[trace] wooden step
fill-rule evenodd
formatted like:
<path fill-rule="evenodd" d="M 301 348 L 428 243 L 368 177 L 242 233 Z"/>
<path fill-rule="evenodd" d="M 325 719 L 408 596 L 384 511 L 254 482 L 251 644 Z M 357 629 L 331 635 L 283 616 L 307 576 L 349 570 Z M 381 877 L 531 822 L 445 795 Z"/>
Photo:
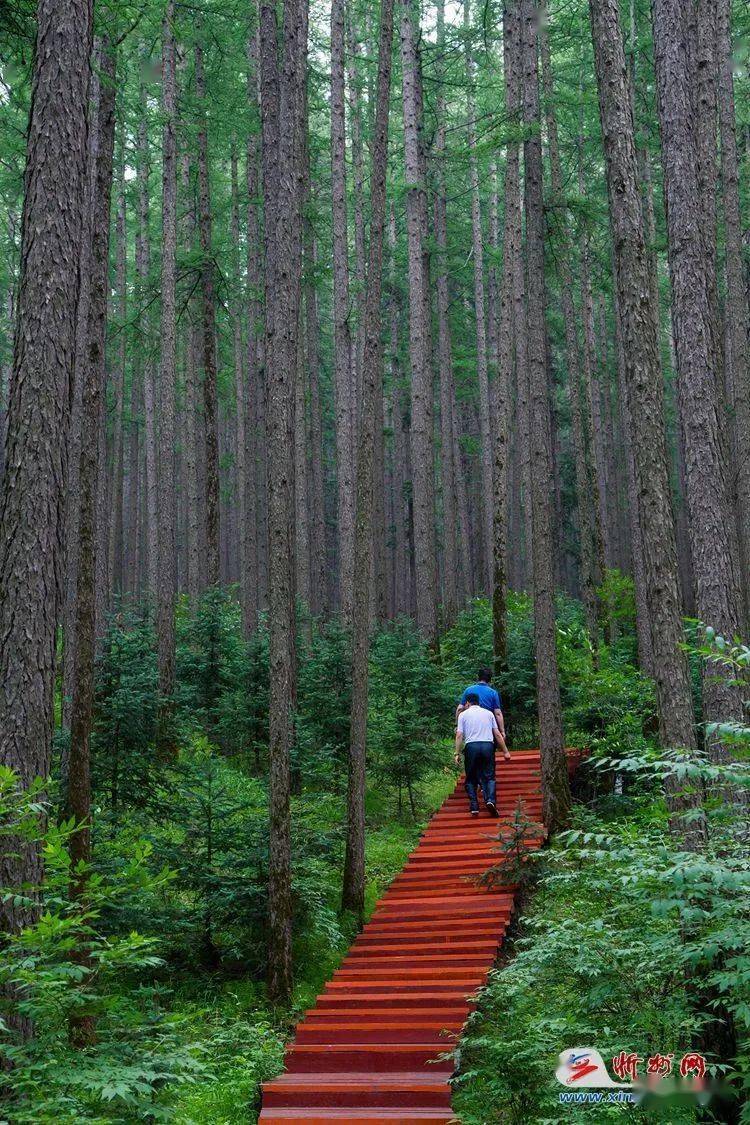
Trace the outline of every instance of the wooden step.
<path fill-rule="evenodd" d="M 514 908 L 515 883 L 487 889 L 477 885 L 477 877 L 503 861 L 497 851 L 499 840 L 511 833 L 483 810 L 478 818 L 470 817 L 462 779 L 423 832 L 417 846 L 310 1011 L 305 1013 L 286 1056 L 286 1072 L 264 1085 L 260 1125 L 278 1125 L 293 1121 L 316 1125 L 345 1122 L 356 1124 L 452 1122 L 450 1083 L 456 1043 L 491 968 Z M 539 751 L 515 751 L 510 763 L 497 762 L 498 807 L 501 817 L 512 817 L 520 796 L 526 815 L 540 821 Z M 531 849 L 543 845 L 544 833 L 541 828 L 538 837 L 529 841 Z M 569 769 L 574 769 L 581 756 L 569 753 Z"/>

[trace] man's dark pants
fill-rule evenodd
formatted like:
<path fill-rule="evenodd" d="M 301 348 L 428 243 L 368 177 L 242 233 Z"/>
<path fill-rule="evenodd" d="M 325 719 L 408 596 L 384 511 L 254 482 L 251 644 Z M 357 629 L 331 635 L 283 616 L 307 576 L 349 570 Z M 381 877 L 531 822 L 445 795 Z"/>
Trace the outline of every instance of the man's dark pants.
<path fill-rule="evenodd" d="M 471 810 L 478 810 L 477 793 L 477 786 L 481 787 L 485 800 L 485 804 L 490 803 L 495 804 L 496 791 L 495 776 L 495 750 L 493 742 L 470 742 L 465 745 L 464 754 L 465 771 L 466 777 L 465 786 Z"/>

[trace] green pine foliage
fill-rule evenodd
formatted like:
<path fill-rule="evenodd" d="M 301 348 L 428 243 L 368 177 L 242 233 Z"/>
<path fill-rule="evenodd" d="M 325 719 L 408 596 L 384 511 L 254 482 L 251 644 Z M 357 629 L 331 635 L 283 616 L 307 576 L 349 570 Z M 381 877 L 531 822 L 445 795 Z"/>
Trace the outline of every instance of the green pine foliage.
<path fill-rule="evenodd" d="M 157 677 L 152 619 L 131 610 L 113 616 L 99 657 L 93 755 L 94 849 L 86 902 L 71 900 L 67 842 L 73 825 L 60 820 L 55 784 L 19 795 L 12 774 L 0 776 L 0 829 L 34 839 L 40 809 L 47 812 L 45 885 L 8 892 L 42 899 L 42 917 L 5 950 L 0 985 L 18 990 L 37 1036 L 25 1042 L 6 1029 L 0 1049 L 9 1069 L 3 1111 L 14 1121 L 166 1121 L 207 1123 L 255 1120 L 261 1082 L 280 1071 L 285 1038 L 349 946 L 352 921 L 339 913 L 350 693 L 348 633 L 338 623 L 301 625 L 292 810 L 295 996 L 291 1010 L 269 1007 L 265 991 L 266 948 L 268 647 L 265 625 L 245 640 L 234 593 L 215 589 L 194 610 L 180 606 L 175 714 L 177 753 L 165 759 L 155 746 Z M 595 1045 L 606 1059 L 622 1048 L 640 1054 L 702 1048 L 716 1077 L 745 1097 L 750 1049 L 750 975 L 746 820 L 733 802 L 746 790 L 750 730 L 737 725 L 719 728 L 735 762 L 689 761 L 656 750 L 653 684 L 635 669 L 631 586 L 620 575 L 606 576 L 602 600 L 618 618 L 610 643 L 593 654 L 578 602 L 559 601 L 558 651 L 568 744 L 589 748 L 590 760 L 576 778 L 579 797 L 570 831 L 527 861 L 524 845 L 540 832 L 522 808 L 498 828 L 496 879 L 522 882 L 525 906 L 463 1043 L 454 1104 L 465 1125 L 562 1119 L 554 1073 L 559 1052 L 571 1045 Z M 368 714 L 367 905 L 371 909 L 414 846 L 425 821 L 456 784 L 449 740 L 457 696 L 490 653 L 491 615 L 487 602 L 476 599 L 444 637 L 439 658 L 429 651 L 411 622 L 403 619 L 373 634 Z M 535 699 L 529 599 L 513 595 L 510 602 L 509 668 L 500 687 L 511 713 L 516 745 L 533 744 Z M 709 847 L 699 856 L 681 853 L 670 831 L 663 796 L 665 781 L 702 787 L 709 819 Z M 704 660 L 726 664 L 746 684 L 750 650 L 692 625 L 696 677 Z M 94 1016 L 96 1041 L 82 1050 L 69 1042 L 69 1019 Z M 668 1121 L 693 1120 L 691 1107 L 669 1106 Z M 564 1106 L 565 1120 L 578 1120 L 585 1110 Z"/>
<path fill-rule="evenodd" d="M 714 1085 L 723 1089 L 724 1102 L 715 1097 L 704 1120 L 723 1120 L 750 1119 L 748 1105 L 750 1082 L 750 915 L 747 908 L 750 880 L 746 809 L 750 778 L 750 728 L 722 727 L 736 760 L 716 765 L 706 754 L 695 760 L 659 750 L 647 730 L 654 725 L 650 686 L 632 669 L 602 652 L 599 668 L 586 670 L 581 648 L 562 635 L 560 650 L 568 713 L 582 735 L 588 729 L 592 760 L 586 770 L 596 781 L 586 786 L 591 800 L 575 807 L 574 824 L 531 862 L 536 892 L 511 946 L 509 960 L 493 974 L 464 1042 L 454 1104 L 464 1125 L 568 1120 L 616 1119 L 626 1112 L 642 1120 L 697 1121 L 696 1103 L 654 1097 L 638 1107 L 561 1105 L 554 1073 L 560 1052 L 573 1046 L 596 1047 L 607 1063 L 622 1050 L 639 1054 L 643 1074 L 648 1056 L 699 1049 L 706 1057 Z M 702 788 L 709 819 L 709 843 L 700 855 L 682 851 L 670 828 L 663 795 L 665 784 Z M 694 659 L 723 659 L 746 687 L 750 649 L 714 638 L 709 629 Z M 512 850 L 513 836 L 501 846 Z"/>

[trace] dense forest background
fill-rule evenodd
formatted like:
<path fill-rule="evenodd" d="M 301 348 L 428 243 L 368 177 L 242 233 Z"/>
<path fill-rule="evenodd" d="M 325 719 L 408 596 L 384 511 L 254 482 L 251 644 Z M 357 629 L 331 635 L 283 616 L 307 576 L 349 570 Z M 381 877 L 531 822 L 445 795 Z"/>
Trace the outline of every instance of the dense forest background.
<path fill-rule="evenodd" d="M 545 823 L 556 843 L 517 874 L 531 891 L 508 966 L 499 968 L 464 1042 L 455 1106 L 466 1125 L 549 1119 L 555 1112 L 551 1062 L 569 1041 L 642 1053 L 700 1048 L 725 1088 L 714 1111 L 679 1104 L 670 1120 L 747 1120 L 750 984 L 748 971 L 747 692 L 750 591 L 750 457 L 748 9 L 729 0 L 438 3 L 285 0 L 281 3 L 22 1 L 0 4 L 0 851 L 2 1113 L 11 1121 L 254 1121 L 260 1082 L 281 1069 L 284 1040 L 455 780 L 449 746 L 455 700 L 483 663 L 495 667 L 512 747 L 540 745 Z M 565 744 L 592 751 L 573 795 L 566 776 Z M 505 831 L 523 840 L 521 811 Z"/>

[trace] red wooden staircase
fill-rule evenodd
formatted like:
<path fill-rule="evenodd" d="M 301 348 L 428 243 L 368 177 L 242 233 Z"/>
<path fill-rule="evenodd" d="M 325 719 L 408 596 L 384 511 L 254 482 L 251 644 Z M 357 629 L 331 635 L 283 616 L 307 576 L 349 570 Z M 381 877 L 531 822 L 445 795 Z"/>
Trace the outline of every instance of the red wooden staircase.
<path fill-rule="evenodd" d="M 450 1053 L 474 1004 L 472 997 L 487 979 L 513 910 L 514 884 L 483 890 L 472 879 L 498 862 L 494 847 L 498 825 L 483 811 L 472 819 L 461 782 L 426 827 L 420 841 L 312 1010 L 307 1012 L 286 1055 L 286 1072 L 263 1086 L 262 1125 L 295 1121 L 318 1125 L 332 1121 L 375 1125 L 380 1122 L 430 1123 L 452 1121 L 450 1079 L 455 1065 Z M 528 817 L 541 821 L 538 751 L 517 751 L 508 764 L 498 759 L 498 809 L 501 819 L 511 816 L 521 796 Z"/>

